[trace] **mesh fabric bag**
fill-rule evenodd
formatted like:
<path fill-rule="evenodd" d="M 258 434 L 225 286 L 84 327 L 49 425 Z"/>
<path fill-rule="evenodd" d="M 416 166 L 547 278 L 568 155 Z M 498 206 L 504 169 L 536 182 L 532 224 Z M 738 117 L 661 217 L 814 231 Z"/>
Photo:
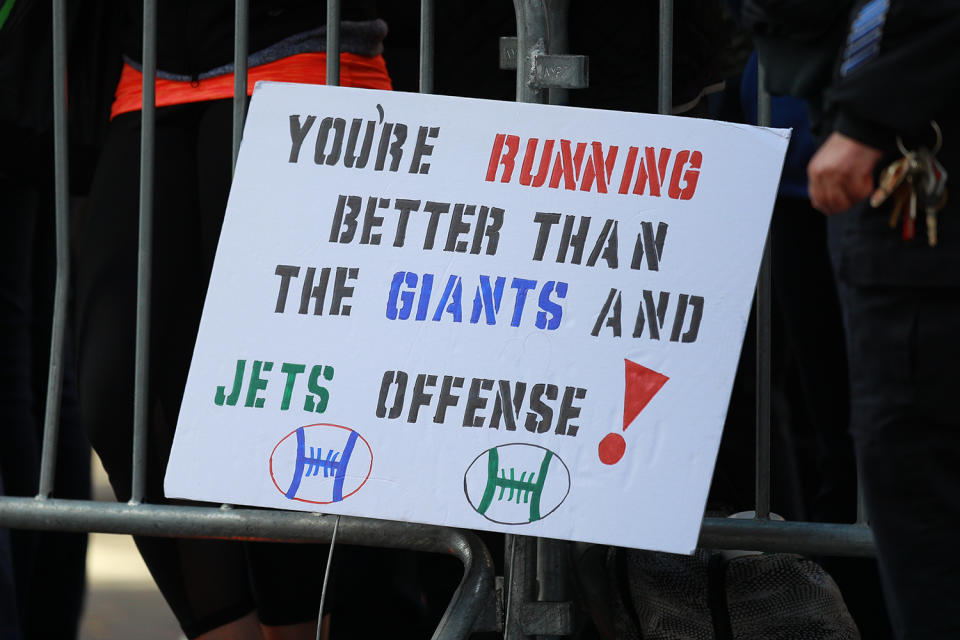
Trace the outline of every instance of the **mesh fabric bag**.
<path fill-rule="evenodd" d="M 610 548 L 606 554 L 605 573 L 608 583 L 603 591 L 610 594 L 612 620 L 601 625 L 613 631 L 602 635 L 628 640 L 859 640 L 860 635 L 832 578 L 815 562 L 794 554 L 766 554 L 744 555 L 728 560 L 719 554 L 699 549 L 691 556 L 636 550 Z"/>

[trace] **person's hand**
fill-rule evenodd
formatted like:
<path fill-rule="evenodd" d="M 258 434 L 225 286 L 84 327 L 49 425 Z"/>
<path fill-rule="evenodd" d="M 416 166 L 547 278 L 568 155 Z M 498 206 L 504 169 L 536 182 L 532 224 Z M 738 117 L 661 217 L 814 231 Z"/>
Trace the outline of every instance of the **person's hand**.
<path fill-rule="evenodd" d="M 823 213 L 829 215 L 846 211 L 858 202 L 870 196 L 874 190 L 873 171 L 882 154 L 880 150 L 857 141 L 838 132 L 833 132 L 815 154 L 808 165 L 809 194 L 812 205 Z"/>

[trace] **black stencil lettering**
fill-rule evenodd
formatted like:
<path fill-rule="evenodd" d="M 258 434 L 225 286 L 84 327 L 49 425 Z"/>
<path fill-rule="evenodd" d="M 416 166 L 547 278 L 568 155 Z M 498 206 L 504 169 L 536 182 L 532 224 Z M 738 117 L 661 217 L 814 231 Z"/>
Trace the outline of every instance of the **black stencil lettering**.
<path fill-rule="evenodd" d="M 357 228 L 357 220 L 362 201 L 360 196 L 350 195 L 339 195 L 338 202 L 333 218 L 329 242 L 333 243 L 338 242 L 346 244 L 352 241 Z M 340 233 L 341 227 L 343 227 L 342 233 Z"/>
<path fill-rule="evenodd" d="M 423 248 L 427 250 L 433 249 L 440 215 L 448 213 L 450 208 L 450 203 L 427 201 L 422 209 L 430 214 L 428 225 L 425 236 Z"/>
<path fill-rule="evenodd" d="M 391 420 L 399 417 L 402 412 L 403 405 L 408 376 L 406 372 L 402 371 L 386 371 L 383 376 L 376 411 L 377 418 L 383 418 L 387 415 Z M 389 415 L 387 410 L 386 403 L 390 389 L 393 384 L 397 384 L 393 403 L 389 409 Z"/>
<path fill-rule="evenodd" d="M 427 137 L 433 138 L 437 138 L 439 133 L 439 127 L 429 127 L 421 126 L 419 129 L 416 143 L 414 149 L 411 163 L 409 173 L 418 173 L 424 175 L 429 174 L 430 164 L 426 162 L 422 162 L 423 158 L 431 155 L 435 146 L 426 143 Z"/>
<path fill-rule="evenodd" d="M 385 123 L 381 135 L 377 158 L 375 165 L 376 170 L 383 170 L 388 151 L 391 157 L 391 161 L 389 169 L 392 172 L 396 172 L 399 166 L 402 156 L 402 147 L 406 139 L 407 131 L 407 125 L 400 123 Z"/>
<path fill-rule="evenodd" d="M 344 119 L 328 117 L 322 120 L 319 127 L 315 151 L 315 164 L 321 164 L 325 163 L 329 166 L 335 165 L 339 160 L 341 152 L 346 123 Z M 325 153 L 331 128 L 334 130 L 334 134 L 333 139 L 329 153 Z"/>
<path fill-rule="evenodd" d="M 310 266 L 307 271 L 303 285 L 299 313 L 306 314 L 309 312 L 309 302 L 312 297 L 314 301 L 313 315 L 322 315 L 322 307 L 326 292 L 330 272 L 330 268 L 326 267 L 321 270 L 319 283 L 314 288 L 313 283 L 316 269 Z"/>
<path fill-rule="evenodd" d="M 289 123 L 291 139 L 291 150 L 289 158 L 289 163 L 294 163 L 298 162 L 300 150 L 303 142 L 307 134 L 316 120 L 316 116 L 311 115 L 307 117 L 302 125 L 299 123 L 300 115 L 289 115 Z"/>
<path fill-rule="evenodd" d="M 490 210 L 490 224 L 486 226 L 484 234 L 487 238 L 487 242 L 486 255 L 495 255 L 497 251 L 499 239 L 499 232 L 503 224 L 504 212 L 503 208 L 493 207 Z"/>
<path fill-rule="evenodd" d="M 550 234 L 553 226 L 559 223 L 560 217 L 559 213 L 536 212 L 534 216 L 534 221 L 540 225 L 533 257 L 535 261 L 542 261 L 549 239 Z"/>
<path fill-rule="evenodd" d="M 541 400 L 545 395 L 547 399 L 552 401 L 556 400 L 558 395 L 558 386 L 551 384 L 538 383 L 533 386 L 531 391 L 530 404 L 532 411 L 527 412 L 524 426 L 529 431 L 535 433 L 544 433 L 550 430 L 553 414 L 552 408 Z"/>
<path fill-rule="evenodd" d="M 463 425 L 465 427 L 481 427 L 483 424 L 483 417 L 476 417 L 476 411 L 484 409 L 487 404 L 487 399 L 481 395 L 481 390 L 486 391 L 492 390 L 494 381 L 490 379 L 474 378 L 471 383 L 466 404 Z"/>
<path fill-rule="evenodd" d="M 365 167 L 368 161 L 372 144 L 376 122 L 368 119 L 359 157 L 356 153 L 356 146 L 363 120 L 355 117 L 352 121 L 346 148 L 344 155 L 344 163 L 349 169 L 354 167 L 361 169 Z"/>
<path fill-rule="evenodd" d="M 643 290 L 643 305 L 638 311 L 637 319 L 633 337 L 640 337 L 644 324 L 644 308 L 646 311 L 646 317 L 648 328 L 649 338 L 659 340 L 660 338 L 660 331 L 663 327 L 670 294 L 667 292 L 660 292 L 656 304 L 653 298 L 653 292 L 648 290 Z"/>
<path fill-rule="evenodd" d="M 462 377 L 444 376 L 438 398 L 437 408 L 433 420 L 434 424 L 440 424 L 444 423 L 446 410 L 451 407 L 456 406 L 459 400 L 459 396 L 452 393 L 452 388 L 462 388 L 464 380 Z"/>
<path fill-rule="evenodd" d="M 462 221 L 466 217 L 471 217 L 475 215 L 476 208 L 475 205 L 466 205 L 458 203 L 454 205 L 448 230 L 447 238 L 444 250 L 462 253 L 466 252 L 468 246 L 466 241 L 460 241 L 459 237 L 469 232 L 470 228 L 469 223 Z"/>
<path fill-rule="evenodd" d="M 652 222 L 641 222 L 641 233 L 637 237 L 631 264 L 631 269 L 640 269 L 642 265 L 641 261 L 645 254 L 647 267 L 650 271 L 658 271 L 663 252 L 668 225 L 664 222 L 659 222 L 655 238 L 653 232 Z"/>
<path fill-rule="evenodd" d="M 381 234 L 377 233 L 372 233 L 372 229 L 381 227 L 383 223 L 384 217 L 375 215 L 377 207 L 384 209 L 388 208 L 390 204 L 390 200 L 385 198 L 378 198 L 370 196 L 367 202 L 360 243 L 365 244 L 380 245 Z"/>
<path fill-rule="evenodd" d="M 419 374 L 415 381 L 408 416 L 407 423 L 414 423 L 418 420 L 419 409 L 429 405 L 434 395 L 425 392 L 426 387 L 435 388 L 437 381 L 437 375 Z"/>
<path fill-rule="evenodd" d="M 573 254 L 571 260 L 571 264 L 581 264 L 584 249 L 591 218 L 587 216 L 582 217 L 576 233 L 573 233 L 573 226 L 576 216 L 571 215 L 567 215 L 564 221 L 564 225 L 557 256 L 557 263 L 564 263 L 566 260 L 566 255 L 569 248 L 573 246 Z"/>
<path fill-rule="evenodd" d="M 601 256 L 606 260 L 609 268 L 616 269 L 618 265 L 618 243 L 617 224 L 616 220 L 608 219 L 605 222 L 594 248 L 587 262 L 587 266 L 593 267 Z"/>
<path fill-rule="evenodd" d="M 598 317 L 594 327 L 591 333 L 592 336 L 598 336 L 600 331 L 603 326 L 608 326 L 613 329 L 614 337 L 621 337 L 621 313 L 622 309 L 621 294 L 619 290 L 611 288 L 607 298 Z"/>
<path fill-rule="evenodd" d="M 350 316 L 351 306 L 342 303 L 344 299 L 352 297 L 355 288 L 346 286 L 346 280 L 355 281 L 358 277 L 358 268 L 354 267 L 348 268 L 342 267 L 338 267 L 336 273 L 330 311 L 331 315 L 335 315 Z"/>
<path fill-rule="evenodd" d="M 670 340 L 677 343 L 678 339 L 684 343 L 690 343 L 695 341 L 698 335 L 703 313 L 704 299 L 702 296 L 689 296 L 686 294 L 680 294 L 678 301 L 678 306 Z M 692 314 L 689 328 L 685 333 L 681 334 L 689 301 L 689 307 L 692 307 Z"/>
<path fill-rule="evenodd" d="M 398 211 L 398 221 L 395 239 L 393 245 L 395 247 L 400 247 L 404 246 L 405 236 L 409 218 L 411 211 L 419 211 L 421 200 L 397 199 L 394 204 L 394 208 Z"/>
<path fill-rule="evenodd" d="M 474 229 L 473 240 L 470 249 L 470 254 L 475 255 L 479 255 L 481 247 L 484 229 L 489 211 L 489 207 L 481 205 L 477 216 L 477 220 Z"/>
<path fill-rule="evenodd" d="M 572 405 L 574 400 L 583 400 L 586 395 L 586 389 L 570 387 L 566 387 L 564 393 L 559 412 L 557 426 L 555 432 L 558 435 L 565 435 L 574 436 L 578 433 L 579 425 L 569 424 L 569 421 L 580 416 L 581 407 Z"/>
<path fill-rule="evenodd" d="M 275 275 L 281 276 L 281 281 L 278 294 L 277 301 L 275 308 L 275 313 L 283 313 L 287 298 L 291 278 L 298 277 L 300 268 L 298 266 L 286 265 L 276 265 Z"/>
<path fill-rule="evenodd" d="M 501 417 L 503 418 L 506 430 L 514 431 L 517 427 L 517 420 L 520 416 L 522 404 L 526 394 L 526 383 L 518 381 L 512 391 L 509 382 L 501 379 L 498 383 L 498 391 L 491 416 L 490 427 L 499 429 Z"/>

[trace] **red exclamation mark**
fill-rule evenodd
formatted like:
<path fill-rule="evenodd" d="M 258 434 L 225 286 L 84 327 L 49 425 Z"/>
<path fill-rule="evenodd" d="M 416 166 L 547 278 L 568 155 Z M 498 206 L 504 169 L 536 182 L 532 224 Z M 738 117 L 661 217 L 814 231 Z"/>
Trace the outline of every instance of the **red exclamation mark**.
<path fill-rule="evenodd" d="M 627 428 L 669 379 L 667 376 L 626 359 L 625 360 L 625 393 L 623 423 L 623 432 Z M 613 465 L 620 461 L 625 453 L 626 443 L 622 435 L 618 433 L 609 433 L 599 443 L 598 451 L 601 462 L 608 465 Z"/>

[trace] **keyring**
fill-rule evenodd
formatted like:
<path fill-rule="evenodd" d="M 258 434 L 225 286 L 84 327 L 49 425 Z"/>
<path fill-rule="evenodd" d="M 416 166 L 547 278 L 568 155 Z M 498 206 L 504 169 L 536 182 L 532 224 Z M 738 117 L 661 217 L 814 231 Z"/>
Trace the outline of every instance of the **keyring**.
<path fill-rule="evenodd" d="M 934 147 L 930 153 L 935 156 L 942 147 L 943 138 L 941 129 L 939 125 L 935 120 L 931 120 L 930 124 L 936 135 L 936 141 Z M 896 140 L 898 149 L 904 157 L 910 154 L 904 145 L 901 137 L 897 135 Z"/>

